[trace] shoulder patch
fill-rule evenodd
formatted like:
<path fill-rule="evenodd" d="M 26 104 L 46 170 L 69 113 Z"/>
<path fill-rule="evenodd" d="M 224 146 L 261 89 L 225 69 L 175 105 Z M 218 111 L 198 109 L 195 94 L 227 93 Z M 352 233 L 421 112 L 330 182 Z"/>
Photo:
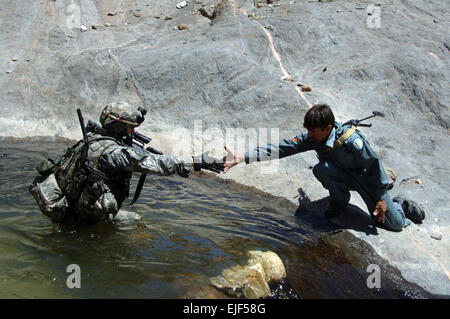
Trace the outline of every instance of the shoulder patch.
<path fill-rule="evenodd" d="M 363 145 L 363 140 L 360 138 L 356 138 L 353 142 L 353 147 L 354 145 L 355 149 L 360 150 L 362 150 L 364 143 Z"/>

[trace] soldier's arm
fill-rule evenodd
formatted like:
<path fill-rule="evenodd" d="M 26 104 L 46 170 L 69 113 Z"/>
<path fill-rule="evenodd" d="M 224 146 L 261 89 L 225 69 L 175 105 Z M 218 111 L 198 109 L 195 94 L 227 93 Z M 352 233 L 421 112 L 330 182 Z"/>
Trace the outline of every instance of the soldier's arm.
<path fill-rule="evenodd" d="M 312 149 L 312 141 L 309 139 L 307 139 L 307 132 L 303 132 L 303 133 L 297 136 L 290 140 L 285 139 L 278 145 L 269 144 L 262 146 L 258 146 L 254 149 L 248 152 L 244 153 L 245 161 L 248 164 L 252 162 L 258 161 L 265 161 L 273 159 L 279 159 Z"/>
<path fill-rule="evenodd" d="M 150 173 L 168 176 L 167 175 L 177 174 L 184 177 L 187 177 L 192 167 L 192 157 L 183 158 L 172 155 L 157 155 L 149 152 L 143 149 L 131 147 L 119 147 L 112 152 L 107 158 L 108 163 L 112 166 L 116 168 L 143 173 Z"/>
<path fill-rule="evenodd" d="M 367 176 L 369 184 L 373 185 L 376 192 L 374 195 L 374 200 L 377 201 L 384 200 L 386 196 L 388 188 L 389 181 L 381 161 L 376 154 L 365 140 L 365 139 L 356 134 L 356 138 L 351 141 L 352 152 L 354 156 L 356 162 L 360 167 L 365 169 Z"/>

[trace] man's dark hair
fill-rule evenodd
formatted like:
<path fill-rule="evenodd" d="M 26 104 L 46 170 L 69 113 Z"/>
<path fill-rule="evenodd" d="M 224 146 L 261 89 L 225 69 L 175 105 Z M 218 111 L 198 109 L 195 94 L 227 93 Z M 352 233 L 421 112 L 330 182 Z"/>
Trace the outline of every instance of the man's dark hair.
<path fill-rule="evenodd" d="M 306 129 L 311 130 L 319 127 L 322 129 L 326 128 L 329 125 L 334 126 L 335 120 L 334 115 L 330 107 L 326 104 L 316 104 L 309 109 L 305 115 L 303 125 Z"/>

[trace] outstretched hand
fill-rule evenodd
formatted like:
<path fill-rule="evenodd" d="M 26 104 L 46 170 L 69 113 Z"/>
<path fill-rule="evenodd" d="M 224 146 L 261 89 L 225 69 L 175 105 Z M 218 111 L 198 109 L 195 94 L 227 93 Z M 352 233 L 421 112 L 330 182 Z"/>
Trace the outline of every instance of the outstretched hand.
<path fill-rule="evenodd" d="M 235 166 L 241 162 L 242 162 L 246 159 L 245 158 L 244 154 L 237 154 L 229 149 L 228 150 L 227 146 L 224 147 L 227 152 L 227 155 L 223 158 L 224 166 L 224 174 L 230 169 Z"/>
<path fill-rule="evenodd" d="M 216 173 L 221 173 L 219 172 L 224 171 L 224 163 L 217 159 L 209 156 L 209 151 L 206 152 L 199 156 L 193 156 L 192 159 L 193 159 L 194 171 L 199 171 L 202 169 L 204 169 L 212 171 Z"/>

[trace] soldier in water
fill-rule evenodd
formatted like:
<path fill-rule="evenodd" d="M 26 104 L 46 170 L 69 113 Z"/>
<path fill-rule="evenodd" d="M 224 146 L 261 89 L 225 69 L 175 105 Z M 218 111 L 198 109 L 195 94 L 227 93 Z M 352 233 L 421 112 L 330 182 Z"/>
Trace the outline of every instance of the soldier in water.
<path fill-rule="evenodd" d="M 134 129 L 144 121 L 146 110 L 123 102 L 109 104 L 103 110 L 100 117 L 101 128 L 89 126 L 87 136 L 88 146 L 87 150 L 85 139 L 81 140 L 69 149 L 67 153 L 56 163 L 46 159 L 40 163 L 37 169 L 42 176 L 36 178 L 30 187 L 30 192 L 36 200 L 42 212 L 57 223 L 70 224 L 85 224 L 108 220 L 110 216 L 117 214 L 124 201 L 129 195 L 130 180 L 133 172 L 157 174 L 166 176 L 176 174 L 183 177 L 187 177 L 192 169 L 196 171 L 204 169 L 218 173 L 224 170 L 223 163 L 219 163 L 216 159 L 209 157 L 207 152 L 199 156 L 183 158 L 172 155 L 157 155 L 141 147 L 133 146 L 132 140 Z"/>

